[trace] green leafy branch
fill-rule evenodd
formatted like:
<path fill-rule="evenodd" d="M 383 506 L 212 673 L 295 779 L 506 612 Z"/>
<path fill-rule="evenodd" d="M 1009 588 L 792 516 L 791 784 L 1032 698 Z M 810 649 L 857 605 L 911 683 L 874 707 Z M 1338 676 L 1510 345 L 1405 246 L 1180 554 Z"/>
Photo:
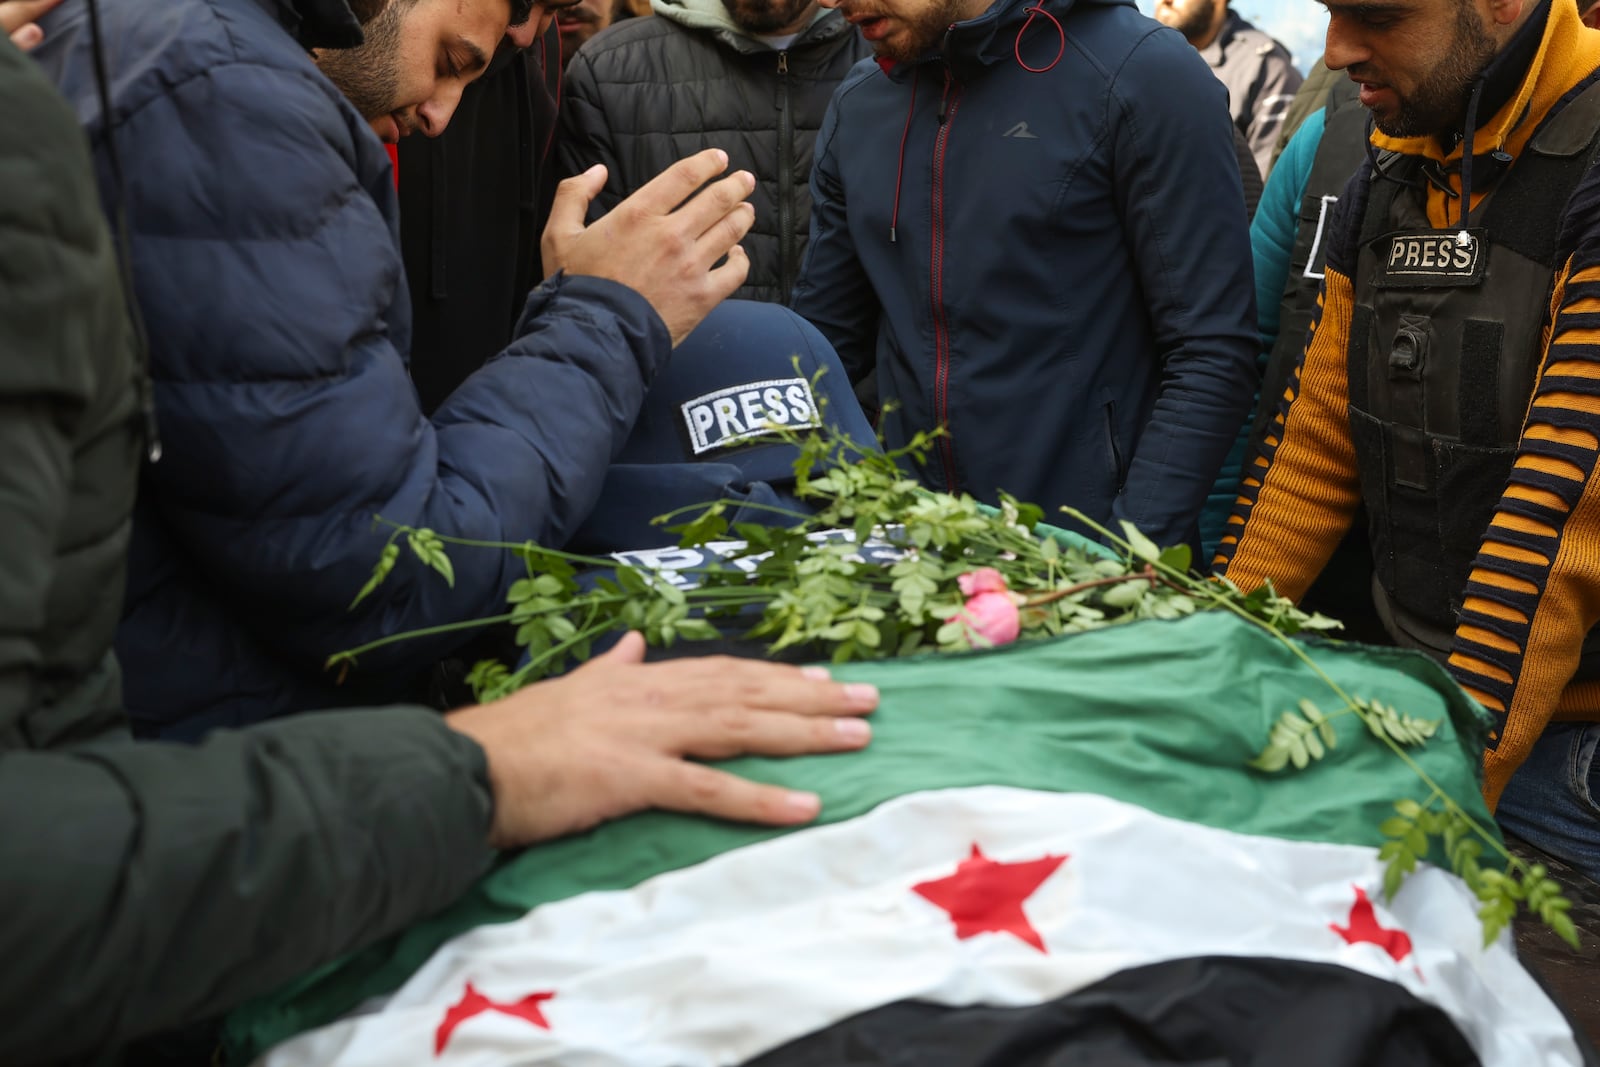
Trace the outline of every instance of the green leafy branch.
<path fill-rule="evenodd" d="M 1252 594 L 1255 611 L 1245 611 L 1237 599 L 1238 587 L 1224 579 L 1201 579 L 1177 572 L 1164 562 L 1155 545 L 1124 522 L 1121 539 L 1073 508 L 1062 510 L 1167 578 L 1266 630 L 1331 687 L 1343 706 L 1325 714 L 1312 700 L 1301 700 L 1296 711 L 1283 711 L 1270 730 L 1267 743 L 1247 765 L 1266 773 L 1305 770 L 1337 746 L 1336 719 L 1356 715 L 1370 734 L 1402 760 L 1430 791 L 1424 804 L 1406 798 L 1395 802 L 1396 814 L 1378 827 L 1386 839 L 1378 857 L 1386 863 L 1383 892 L 1391 900 L 1406 878 L 1431 851 L 1437 838 L 1451 867 L 1480 901 L 1478 914 L 1486 946 L 1493 943 L 1521 908 L 1536 917 L 1576 950 L 1580 945 L 1576 928 L 1567 913 L 1571 905 L 1542 864 L 1527 864 L 1510 854 L 1497 835 L 1484 828 L 1438 785 L 1405 749 L 1423 744 L 1435 734 L 1441 722 L 1405 715 L 1384 704 L 1351 696 L 1318 666 L 1301 645 L 1288 639 L 1293 630 L 1271 618 L 1285 603 L 1266 583 Z M 1485 843 L 1505 862 L 1499 870 L 1480 865 Z M 1315 615 L 1310 629 L 1326 629 L 1325 620 Z"/>
<path fill-rule="evenodd" d="M 1061 510 L 1123 553 L 1119 559 L 1041 531 L 1042 509 L 1002 494 L 999 510 L 983 507 L 969 495 L 929 492 L 907 472 L 924 461 L 940 432 L 918 433 L 903 447 L 879 453 L 824 430 L 806 434 L 775 427 L 771 434 L 796 448 L 795 492 L 814 512 L 771 509 L 783 525 L 729 521 L 730 505 L 719 501 L 664 515 L 683 549 L 730 541 L 743 543 L 677 575 L 537 545 L 467 540 L 379 520 L 393 528 L 357 604 L 384 583 L 398 564 L 402 536 L 418 561 L 454 582 L 446 546 L 511 552 L 524 562 L 524 575 L 507 590 L 505 613 L 382 638 L 331 657 L 328 664 L 348 669 L 366 652 L 411 637 L 507 623 L 524 655 L 516 668 L 490 661 L 477 664 L 467 678 L 479 700 L 495 699 L 588 657 L 600 636 L 630 628 L 658 646 L 730 636 L 762 640 L 770 654 L 796 650 L 840 662 L 932 652 L 964 652 L 991 645 L 969 617 L 962 578 L 992 569 L 1015 608 L 1020 640 L 1040 639 L 1151 619 L 1175 619 L 1200 611 L 1227 611 L 1269 632 L 1330 688 L 1339 704 L 1327 713 L 1309 699 L 1280 715 L 1250 766 L 1264 773 L 1307 770 L 1339 744 L 1338 720 L 1353 715 L 1416 774 L 1429 791 L 1427 802 L 1397 801 L 1397 815 L 1384 823 L 1385 892 L 1391 896 L 1439 840 L 1454 870 L 1479 897 L 1486 940 L 1493 940 L 1520 906 L 1537 915 L 1565 939 L 1576 942 L 1565 899 L 1543 869 L 1522 864 L 1441 789 L 1406 750 L 1427 742 L 1440 725 L 1346 693 L 1291 636 L 1336 630 L 1337 621 L 1303 611 L 1266 584 L 1246 595 L 1230 581 L 1195 577 L 1187 547 L 1162 549 L 1125 522 L 1119 537 L 1074 508 Z M 1506 861 L 1499 871 L 1480 864 L 1486 844 Z"/>

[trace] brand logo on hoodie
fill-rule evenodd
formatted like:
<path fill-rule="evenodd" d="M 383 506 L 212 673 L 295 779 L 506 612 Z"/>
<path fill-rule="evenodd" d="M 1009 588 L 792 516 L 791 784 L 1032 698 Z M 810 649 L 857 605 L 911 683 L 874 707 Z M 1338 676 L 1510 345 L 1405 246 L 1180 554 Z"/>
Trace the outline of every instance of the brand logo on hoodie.
<path fill-rule="evenodd" d="M 731 447 L 769 433 L 774 428 L 815 428 L 821 425 L 817 405 L 809 382 L 802 377 L 754 382 L 733 386 L 686 401 L 681 408 L 692 452 L 697 455 Z"/>

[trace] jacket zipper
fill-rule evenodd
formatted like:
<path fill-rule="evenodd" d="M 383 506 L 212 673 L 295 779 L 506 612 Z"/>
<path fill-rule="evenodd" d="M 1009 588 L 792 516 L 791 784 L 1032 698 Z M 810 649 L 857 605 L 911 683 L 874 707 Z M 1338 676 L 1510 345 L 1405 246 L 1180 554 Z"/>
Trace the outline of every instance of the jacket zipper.
<path fill-rule="evenodd" d="M 779 275 L 780 291 L 777 297 L 779 303 L 788 305 L 795 282 L 795 245 L 793 211 L 794 188 L 793 163 L 793 136 L 787 51 L 779 51 L 777 61 L 778 88 L 777 107 L 779 120 L 778 135 L 778 159 L 779 193 L 778 197 Z"/>
<path fill-rule="evenodd" d="M 938 449 L 944 468 L 947 492 L 957 492 L 953 437 L 949 427 L 948 404 L 948 387 L 950 371 L 950 345 L 942 292 L 944 246 L 943 171 L 950 127 L 959 106 L 960 90 L 946 65 L 939 111 L 939 129 L 935 139 L 932 172 L 932 231 L 930 265 L 930 297 L 935 343 L 935 404 L 938 423 L 946 428 L 946 433 L 938 439 Z"/>

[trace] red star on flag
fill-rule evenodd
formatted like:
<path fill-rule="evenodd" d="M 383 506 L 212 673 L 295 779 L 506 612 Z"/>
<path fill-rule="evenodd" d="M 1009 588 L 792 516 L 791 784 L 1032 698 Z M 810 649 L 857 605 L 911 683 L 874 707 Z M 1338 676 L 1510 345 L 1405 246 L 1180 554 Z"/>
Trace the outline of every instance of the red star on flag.
<path fill-rule="evenodd" d="M 1036 860 L 1013 863 L 996 862 L 983 855 L 978 845 L 974 843 L 970 857 L 958 864 L 954 874 L 942 879 L 920 883 L 912 887 L 913 891 L 947 912 L 955 925 L 957 939 L 968 939 L 983 933 L 1009 933 L 1041 952 L 1048 952 L 1042 939 L 1023 911 L 1023 903 L 1070 857 L 1048 855 Z"/>
<path fill-rule="evenodd" d="M 496 1012 L 521 1018 L 547 1031 L 550 1027 L 539 1006 L 543 1002 L 554 998 L 554 992 L 533 993 L 515 1002 L 503 1003 L 493 1001 L 479 993 L 469 982 L 460 1001 L 448 1009 L 436 1032 L 435 1053 L 436 1058 L 441 1055 L 457 1027 L 469 1019 L 486 1012 Z"/>
<path fill-rule="evenodd" d="M 1345 928 L 1333 923 L 1329 927 L 1349 944 L 1372 943 L 1382 948 L 1398 963 L 1411 953 L 1412 946 L 1410 938 L 1403 930 L 1384 928 L 1377 921 L 1373 906 L 1362 888 L 1355 886 L 1356 901 L 1351 908 Z"/>

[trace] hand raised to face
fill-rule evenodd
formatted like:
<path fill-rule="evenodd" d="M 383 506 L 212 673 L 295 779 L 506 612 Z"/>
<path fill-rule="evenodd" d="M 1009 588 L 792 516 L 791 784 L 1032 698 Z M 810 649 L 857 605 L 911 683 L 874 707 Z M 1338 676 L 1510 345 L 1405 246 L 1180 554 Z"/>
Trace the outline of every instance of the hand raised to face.
<path fill-rule="evenodd" d="M 601 165 L 560 183 L 541 244 L 546 278 L 558 271 L 609 278 L 637 290 L 653 307 L 665 323 L 676 346 L 708 312 L 742 284 L 748 274 L 749 260 L 738 243 L 754 224 L 754 209 L 747 200 L 755 185 L 753 176 L 744 170 L 712 182 L 727 166 L 727 155 L 719 149 L 708 149 L 675 163 L 590 225 L 583 224 L 589 204 L 605 185 L 606 169 Z"/>

